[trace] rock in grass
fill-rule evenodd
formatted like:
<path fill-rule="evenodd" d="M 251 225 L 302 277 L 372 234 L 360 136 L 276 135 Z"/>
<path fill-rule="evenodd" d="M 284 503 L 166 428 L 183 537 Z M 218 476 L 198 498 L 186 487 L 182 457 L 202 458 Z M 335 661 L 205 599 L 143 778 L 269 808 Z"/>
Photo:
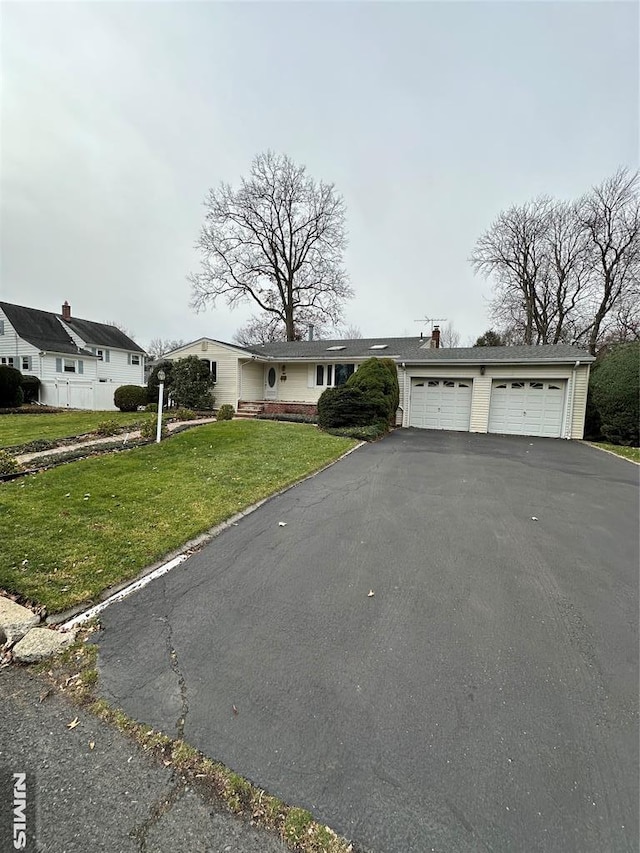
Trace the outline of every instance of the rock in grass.
<path fill-rule="evenodd" d="M 76 632 L 72 631 L 63 633 L 47 628 L 33 628 L 13 647 L 13 660 L 22 663 L 32 663 L 40 661 L 57 653 L 75 641 Z"/>
<path fill-rule="evenodd" d="M 24 607 L 7 598 L 0 596 L 0 645 L 5 644 L 9 646 L 19 640 L 32 628 L 40 623 L 40 617 L 27 608 Z"/>

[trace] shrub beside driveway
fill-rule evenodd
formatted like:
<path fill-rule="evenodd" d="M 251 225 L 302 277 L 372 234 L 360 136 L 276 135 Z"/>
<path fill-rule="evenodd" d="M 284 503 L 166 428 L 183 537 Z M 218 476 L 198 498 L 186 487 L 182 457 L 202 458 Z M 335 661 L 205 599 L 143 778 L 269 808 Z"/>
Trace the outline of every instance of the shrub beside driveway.
<path fill-rule="evenodd" d="M 93 600 L 106 588 L 135 576 L 143 568 L 246 507 L 330 463 L 356 444 L 352 440 L 327 435 L 313 426 L 259 421 L 233 421 L 206 425 L 156 444 L 112 456 L 83 460 L 0 486 L 0 512 L 4 520 L 0 534 L 0 587 L 46 606 L 50 613 Z"/>

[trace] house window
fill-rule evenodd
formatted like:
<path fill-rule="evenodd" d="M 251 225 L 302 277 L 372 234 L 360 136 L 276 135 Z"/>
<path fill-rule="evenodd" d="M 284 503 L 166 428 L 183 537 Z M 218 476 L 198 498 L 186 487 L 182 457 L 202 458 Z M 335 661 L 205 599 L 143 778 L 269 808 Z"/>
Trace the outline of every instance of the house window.
<path fill-rule="evenodd" d="M 2 357 L 1 359 L 1 363 L 8 366 L 13 367 L 14 365 L 14 358 L 12 357 Z"/>
<path fill-rule="evenodd" d="M 544 386 L 543 387 L 543 383 L 539 382 L 530 382 L 529 385 L 530 388 L 536 390 L 542 390 Z"/>
<path fill-rule="evenodd" d="M 355 371 L 355 364 L 336 364 L 334 368 L 334 384 L 337 386 L 344 384 L 347 380 Z"/>
<path fill-rule="evenodd" d="M 326 381 L 327 386 L 331 386 L 332 384 L 333 370 L 333 365 L 331 364 L 326 365 L 326 369 L 327 383 Z"/>
<path fill-rule="evenodd" d="M 438 387 L 440 383 L 439 382 L 438 380 L 429 380 L 428 383 L 428 387 Z"/>
<path fill-rule="evenodd" d="M 131 354 L 131 365 L 140 365 L 140 356 L 137 354 Z"/>
<path fill-rule="evenodd" d="M 94 351 L 96 355 L 98 359 L 98 360 L 103 361 L 104 359 L 104 353 L 102 349 L 98 349 Z"/>
<path fill-rule="evenodd" d="M 200 361 L 207 365 L 213 381 L 214 383 L 217 382 L 217 362 L 208 360 L 210 359 L 201 358 Z"/>
<path fill-rule="evenodd" d="M 455 387 L 455 382 L 450 380 L 444 380 L 443 382 L 443 386 L 446 387 Z"/>
<path fill-rule="evenodd" d="M 0 335 L 4 335 L 4 320 L 0 320 Z"/>
<path fill-rule="evenodd" d="M 511 384 L 511 388 L 514 389 L 521 389 L 525 387 L 525 383 L 523 382 L 512 382 Z"/>
<path fill-rule="evenodd" d="M 29 356 L 23 356 L 21 361 L 22 365 L 22 370 L 31 370 L 31 357 Z"/>
<path fill-rule="evenodd" d="M 324 386 L 324 365 L 319 364 L 316 368 L 316 386 Z"/>
<path fill-rule="evenodd" d="M 76 373 L 76 364 L 74 360 L 63 359 L 63 371 L 66 373 Z"/>

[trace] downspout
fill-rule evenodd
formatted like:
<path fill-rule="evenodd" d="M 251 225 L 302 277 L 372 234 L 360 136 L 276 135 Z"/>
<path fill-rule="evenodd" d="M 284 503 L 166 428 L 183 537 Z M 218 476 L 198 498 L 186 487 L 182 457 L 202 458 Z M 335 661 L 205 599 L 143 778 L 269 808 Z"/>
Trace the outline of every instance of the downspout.
<path fill-rule="evenodd" d="M 407 425 L 405 422 L 406 411 L 407 389 L 407 377 L 406 366 L 405 362 L 401 362 L 401 367 L 403 371 L 403 400 L 399 407 L 402 412 L 402 427 L 406 427 Z"/>
<path fill-rule="evenodd" d="M 565 439 L 571 439 L 572 426 L 575 395 L 575 388 L 576 384 L 577 370 L 581 364 L 580 360 L 577 360 L 572 369 L 570 399 L 570 404 L 567 408 L 567 415 L 565 431 Z"/>

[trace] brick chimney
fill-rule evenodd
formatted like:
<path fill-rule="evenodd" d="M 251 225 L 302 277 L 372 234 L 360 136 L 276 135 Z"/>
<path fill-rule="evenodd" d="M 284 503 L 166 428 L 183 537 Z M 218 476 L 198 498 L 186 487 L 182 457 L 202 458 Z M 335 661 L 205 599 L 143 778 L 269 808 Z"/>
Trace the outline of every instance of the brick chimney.
<path fill-rule="evenodd" d="M 440 348 L 440 331 L 439 326 L 434 326 L 432 331 L 431 340 L 431 348 Z"/>
<path fill-rule="evenodd" d="M 66 321 L 71 320 L 71 307 L 66 299 L 62 306 L 62 319 Z"/>

